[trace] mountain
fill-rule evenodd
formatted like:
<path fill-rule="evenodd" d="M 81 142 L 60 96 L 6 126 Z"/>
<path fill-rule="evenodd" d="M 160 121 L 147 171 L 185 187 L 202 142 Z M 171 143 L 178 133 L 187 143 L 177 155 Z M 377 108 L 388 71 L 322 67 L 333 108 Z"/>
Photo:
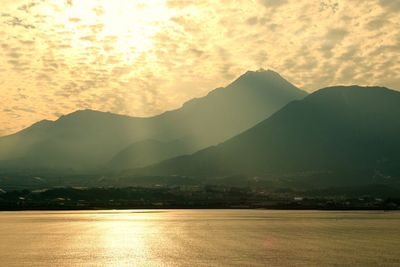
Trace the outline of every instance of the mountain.
<path fill-rule="evenodd" d="M 148 118 L 137 118 L 90 110 L 77 111 L 61 117 L 55 121 L 43 121 L 12 135 L 0 138 L 0 169 L 42 169 L 84 171 L 95 170 L 109 166 L 111 169 L 120 168 L 132 168 L 157 162 L 173 156 L 192 153 L 202 148 L 219 143 L 255 125 L 291 101 L 302 98 L 307 94 L 288 82 L 274 71 L 250 71 L 241 76 L 227 87 L 216 89 L 204 97 L 188 101 L 181 108 Z M 152 156 L 147 156 L 143 159 L 145 151 L 151 152 Z"/>
<path fill-rule="evenodd" d="M 38 168 L 61 169 L 65 170 L 76 169 L 92 168 L 109 157 L 108 152 L 123 149 L 134 138 L 139 138 L 146 134 L 144 126 L 146 125 L 144 120 L 140 118 L 136 118 L 88 110 L 82 110 L 60 117 L 57 121 L 51 122 L 40 122 L 16 134 L 0 138 L 0 149 L 4 167 L 14 168 L 18 169 L 23 168 Z M 5 165 L 4 160 L 8 161 Z"/>
<path fill-rule="evenodd" d="M 190 145 L 185 142 L 181 140 L 174 141 L 168 142 L 162 142 L 155 140 L 145 140 L 143 141 L 135 142 L 124 149 L 117 154 L 112 159 L 107 165 L 107 169 L 114 170 L 120 170 L 132 168 L 131 166 L 143 167 L 166 159 L 172 158 L 185 153 L 191 150 Z"/>
<path fill-rule="evenodd" d="M 177 138 L 167 140 L 170 144 L 158 143 L 155 149 L 156 142 L 134 143 L 116 155 L 107 166 L 113 169 L 128 169 L 152 164 L 174 156 L 192 153 L 200 149 L 223 141 L 253 126 L 272 114 L 291 101 L 302 98 L 308 94 L 300 90 L 281 77 L 277 72 L 269 71 L 248 71 L 231 84 L 224 88 L 219 88 L 211 92 L 205 97 L 188 101 L 181 109 L 165 113 L 155 118 L 157 125 L 166 125 L 160 131 L 164 133 L 170 132 L 169 136 Z M 153 140 L 166 140 L 157 136 L 152 136 Z M 155 152 L 142 153 L 138 151 L 153 151 Z M 147 155 L 139 160 L 140 155 Z M 148 143 L 149 148 L 143 147 Z"/>
<path fill-rule="evenodd" d="M 177 157 L 149 167 L 136 170 L 136 174 L 149 175 L 181 175 L 213 177 L 241 174 L 255 176 L 294 178 L 298 180 L 313 178 L 330 179 L 353 183 L 371 181 L 375 179 L 400 179 L 400 92 L 380 87 L 339 86 L 322 89 L 300 100 L 291 102 L 273 115 L 250 129 L 230 139 L 223 143 L 200 151 L 192 155 Z"/>

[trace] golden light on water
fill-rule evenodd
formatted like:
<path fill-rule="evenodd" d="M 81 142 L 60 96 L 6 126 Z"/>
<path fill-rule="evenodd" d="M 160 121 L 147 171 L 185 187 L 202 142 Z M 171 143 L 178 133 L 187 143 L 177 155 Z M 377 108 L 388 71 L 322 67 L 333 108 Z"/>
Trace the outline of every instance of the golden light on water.
<path fill-rule="evenodd" d="M 394 266 L 399 263 L 398 250 L 400 243 L 399 226 L 400 214 L 395 212 L 344 212 L 298 211 L 244 210 L 127 210 L 117 211 L 1 212 L 0 217 L 0 231 L 1 235 L 0 256 L 2 266 L 166 266 L 296 266 L 353 266 L 355 262 L 362 266 Z"/>
<path fill-rule="evenodd" d="M 97 231 L 101 234 L 98 241 L 101 247 L 104 251 L 101 252 L 105 259 L 115 259 L 115 262 L 108 262 L 113 266 L 128 266 L 136 261 L 145 261 L 147 257 L 150 257 L 148 249 L 149 242 L 153 242 L 149 238 L 151 232 L 154 227 L 151 223 L 147 224 L 142 222 L 151 219 L 145 214 L 136 214 L 136 216 L 129 214 L 118 214 L 118 219 L 113 219 L 113 214 L 108 214 L 99 216 L 102 220 L 106 219 L 110 220 L 105 224 L 100 225 Z"/>

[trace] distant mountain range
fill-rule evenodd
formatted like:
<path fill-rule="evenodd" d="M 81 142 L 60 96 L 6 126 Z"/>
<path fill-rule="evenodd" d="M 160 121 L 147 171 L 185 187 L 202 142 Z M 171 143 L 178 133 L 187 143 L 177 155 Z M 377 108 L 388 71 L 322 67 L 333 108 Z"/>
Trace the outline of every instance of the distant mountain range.
<path fill-rule="evenodd" d="M 132 171 L 134 175 L 171 175 L 207 177 L 221 177 L 240 174 L 250 176 L 292 178 L 299 180 L 310 178 L 330 180 L 335 179 L 345 183 L 366 183 L 383 182 L 393 179 L 400 181 L 400 92 L 380 87 L 339 86 L 322 89 L 300 100 L 293 101 L 271 116 L 250 129 L 216 146 L 212 146 L 191 155 L 174 158 L 152 166 Z"/>
<path fill-rule="evenodd" d="M 227 87 L 216 89 L 204 97 L 192 100 L 184 104 L 181 108 L 148 118 L 137 118 L 89 110 L 77 111 L 61 117 L 55 121 L 41 121 L 15 134 L 0 138 L 0 170 L 49 170 L 63 172 L 86 172 L 129 169 L 150 165 L 177 156 L 191 153 L 226 140 L 248 129 L 268 117 L 291 101 L 304 98 L 307 94 L 284 79 L 277 72 L 260 70 L 255 72 L 250 71 L 241 76 Z"/>
<path fill-rule="evenodd" d="M 207 183 L 241 185 L 248 183 L 266 186 L 316 188 L 335 186 L 350 186 L 378 184 L 400 184 L 400 92 L 381 87 L 339 86 L 321 89 L 309 95 L 284 79 L 276 71 L 248 71 L 225 88 L 217 88 L 204 97 L 191 100 L 178 109 L 148 118 L 137 118 L 89 110 L 78 111 L 61 117 L 55 121 L 41 121 L 15 134 L 0 138 L 0 184 L 10 184 L 10 173 L 17 172 L 24 181 L 42 184 L 44 180 L 33 174 L 52 173 L 51 185 L 62 185 L 73 180 L 75 184 L 95 185 L 165 184 L 186 184 Z"/>

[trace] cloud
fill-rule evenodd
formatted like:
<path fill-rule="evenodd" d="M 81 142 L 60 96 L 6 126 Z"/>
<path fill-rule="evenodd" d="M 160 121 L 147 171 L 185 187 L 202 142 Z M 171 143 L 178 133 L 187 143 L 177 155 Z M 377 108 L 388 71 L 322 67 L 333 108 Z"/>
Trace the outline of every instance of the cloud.
<path fill-rule="evenodd" d="M 246 20 L 246 23 L 250 25 L 254 25 L 258 23 L 258 18 L 254 16 L 251 17 Z"/>
<path fill-rule="evenodd" d="M 15 106 L 13 108 L 12 106 L 12 110 L 15 112 L 16 111 L 20 111 L 28 113 L 36 113 L 36 111 L 32 109 L 28 108 L 21 107 Z"/>
<path fill-rule="evenodd" d="M 20 43 L 24 45 L 30 46 L 35 44 L 35 41 L 33 40 L 19 40 Z"/>
<path fill-rule="evenodd" d="M 98 16 L 104 15 L 105 12 L 103 8 L 104 7 L 98 6 L 95 7 L 91 10 Z"/>
<path fill-rule="evenodd" d="M 28 3 L 18 7 L 18 10 L 25 11 L 23 12 L 29 13 L 32 8 L 38 4 L 34 2 L 29 2 L 31 3 Z"/>
<path fill-rule="evenodd" d="M 395 12 L 400 11 L 400 2 L 396 0 L 379 0 L 379 2 L 382 7 L 386 8 L 391 11 Z"/>
<path fill-rule="evenodd" d="M 321 0 L 320 3 L 320 12 L 325 11 L 327 10 L 333 12 L 331 13 L 336 13 L 338 11 L 339 7 L 339 3 L 337 1 L 327 0 Z"/>
<path fill-rule="evenodd" d="M 286 0 L 259 0 L 262 5 L 268 8 L 274 8 L 287 4 L 288 1 Z"/>
<path fill-rule="evenodd" d="M 349 33 L 346 29 L 342 28 L 330 28 L 326 33 L 324 37 L 324 40 L 321 47 L 321 51 L 322 51 L 325 57 L 331 57 L 332 55 L 332 49 L 334 49 L 337 45 L 341 43 L 342 41 Z"/>
<path fill-rule="evenodd" d="M 195 6 L 199 4 L 201 2 L 194 0 L 184 0 L 186 1 L 178 0 L 167 0 L 167 6 L 170 8 L 185 8 L 191 6 Z"/>
<path fill-rule="evenodd" d="M 328 30 L 326 35 L 326 39 L 336 41 L 341 41 L 345 36 L 349 34 L 349 32 L 344 28 L 332 28 Z"/>
<path fill-rule="evenodd" d="M 81 21 L 81 19 L 76 17 L 70 17 L 69 20 L 70 22 L 77 23 Z"/>
<path fill-rule="evenodd" d="M 96 35 L 88 35 L 80 37 L 80 40 L 92 42 L 95 42 L 97 39 Z"/>
<path fill-rule="evenodd" d="M 29 24 L 25 22 L 21 19 L 17 17 L 12 17 L 12 18 L 6 21 L 5 24 L 15 27 L 22 27 L 26 29 L 34 29 L 35 27 L 34 25 L 30 24 Z"/>
<path fill-rule="evenodd" d="M 383 18 L 377 17 L 379 18 L 374 18 L 374 19 L 367 23 L 367 28 L 370 30 L 378 30 L 384 26 L 384 25 L 389 22 L 384 18 Z"/>
<path fill-rule="evenodd" d="M 241 0 L 168 1 L 155 5 L 150 1 L 135 2 L 121 1 L 118 5 L 111 1 L 55 1 L 3 0 L 2 5 L 0 36 L 5 36 L 0 42 L 0 106 L 13 112 L 0 111 L 0 132 L 12 132 L 41 119 L 54 119 L 59 114 L 65 114 L 78 109 L 89 108 L 136 116 L 151 116 L 163 111 L 180 107 L 184 101 L 205 95 L 214 88 L 224 86 L 249 69 L 274 69 L 296 85 L 309 91 L 336 84 L 380 85 L 400 89 L 399 73 L 400 43 L 400 15 L 398 1 L 292 0 L 283 1 L 259 0 L 252 2 Z M 37 112 L 31 113 L 22 109 L 28 109 Z"/>

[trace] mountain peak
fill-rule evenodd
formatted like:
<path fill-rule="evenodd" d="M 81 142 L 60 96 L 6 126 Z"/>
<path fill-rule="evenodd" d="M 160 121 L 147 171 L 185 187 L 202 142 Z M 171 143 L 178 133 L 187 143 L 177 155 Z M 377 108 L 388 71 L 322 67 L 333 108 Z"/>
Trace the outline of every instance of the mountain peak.
<path fill-rule="evenodd" d="M 63 120 L 67 119 L 85 117 L 92 116 L 95 114 L 100 114 L 104 112 L 97 111 L 90 109 L 78 109 L 80 110 L 76 110 L 67 114 L 61 115 L 58 120 Z"/>
<path fill-rule="evenodd" d="M 267 78 L 271 79 L 272 78 L 276 78 L 283 79 L 281 75 L 277 72 L 273 70 L 268 69 L 266 70 L 262 68 L 259 69 L 254 71 L 253 70 L 249 70 L 247 71 L 237 79 L 244 78 L 248 78 L 253 79 L 257 77 Z"/>
<path fill-rule="evenodd" d="M 264 90 L 280 92 L 284 91 L 289 94 L 294 92 L 300 96 L 304 96 L 308 94 L 307 93 L 298 88 L 281 76 L 278 72 L 268 69 L 266 70 L 261 68 L 261 69 L 254 71 L 248 71 L 242 75 L 237 79 L 231 83 L 228 87 L 239 88 L 251 88 L 264 91 Z"/>
<path fill-rule="evenodd" d="M 67 115 L 68 117 L 68 115 L 77 114 L 91 114 L 100 113 L 104 113 L 104 112 L 91 109 L 79 109 L 81 110 L 77 110 Z"/>
<path fill-rule="evenodd" d="M 133 117 L 89 109 L 78 110 L 62 116 L 48 127 L 48 129 L 28 132 L 23 137 L 18 136 L 3 146 L 0 139 L 0 160 L 22 158 L 15 163 L 24 168 L 29 168 L 26 162 L 35 168 L 68 169 L 90 171 L 100 167 L 123 149 L 133 144 L 137 153 L 133 153 L 133 157 L 145 158 L 144 154 L 149 153 L 147 159 L 160 159 L 161 154 L 171 156 L 170 151 L 179 152 L 180 155 L 194 152 L 194 150 L 217 144 L 255 125 L 293 100 L 302 99 L 306 94 L 282 79 L 269 77 L 280 77 L 276 73 L 271 71 L 260 70 L 247 73 L 234 84 L 213 91 L 206 96 L 189 102 L 179 109 L 151 117 Z M 152 139 L 164 142 L 169 145 L 141 144 L 134 144 L 147 139 Z M 132 167 L 140 161 L 132 160 Z M 15 151 L 12 155 L 8 151 Z M 150 157 L 153 152 L 156 156 Z"/>
<path fill-rule="evenodd" d="M 249 70 L 242 75 L 236 80 L 232 83 L 239 82 L 255 82 L 253 81 L 268 83 L 280 83 L 290 84 L 290 82 L 289 82 L 285 79 L 277 72 L 269 69 L 267 70 L 261 68 L 261 69 L 254 71 Z"/>
<path fill-rule="evenodd" d="M 89 109 L 80 109 L 67 114 L 61 116 L 60 119 L 62 118 L 79 117 L 94 117 L 101 116 L 103 117 L 108 115 L 109 116 L 115 116 L 130 117 L 128 116 L 116 114 L 110 112 L 106 112 L 97 110 Z"/>
<path fill-rule="evenodd" d="M 43 120 L 41 120 L 31 125 L 31 127 L 37 127 L 41 126 L 48 125 L 52 124 L 54 121 L 45 119 Z"/>
<path fill-rule="evenodd" d="M 225 142 L 193 154 L 169 160 L 146 168 L 134 174 L 159 175 L 167 174 L 215 177 L 238 174 L 252 176 L 260 175 L 282 177 L 282 181 L 287 179 L 297 181 L 314 186 L 318 183 L 326 185 L 338 183 L 370 183 L 376 179 L 376 170 L 390 177 L 399 177 L 400 171 L 397 166 L 400 159 L 400 142 L 398 137 L 400 133 L 400 126 L 397 114 L 400 114 L 400 92 L 380 87 L 339 86 L 323 89 L 303 99 L 287 105 L 255 126 Z"/>
<path fill-rule="evenodd" d="M 369 96 L 371 97 L 375 95 L 383 95 L 392 94 L 397 95 L 397 91 L 385 87 L 377 86 L 367 86 L 352 85 L 348 86 L 333 86 L 324 88 L 310 94 L 307 98 L 309 100 L 324 98 L 331 100 L 339 97 L 340 98 L 353 96 L 354 97 L 362 96 L 365 97 Z"/>
<path fill-rule="evenodd" d="M 259 74 L 264 75 L 268 75 L 281 77 L 279 73 L 275 71 L 270 69 L 265 69 L 261 68 L 259 69 L 254 71 L 250 70 L 245 73 L 244 75 L 261 75 Z"/>

